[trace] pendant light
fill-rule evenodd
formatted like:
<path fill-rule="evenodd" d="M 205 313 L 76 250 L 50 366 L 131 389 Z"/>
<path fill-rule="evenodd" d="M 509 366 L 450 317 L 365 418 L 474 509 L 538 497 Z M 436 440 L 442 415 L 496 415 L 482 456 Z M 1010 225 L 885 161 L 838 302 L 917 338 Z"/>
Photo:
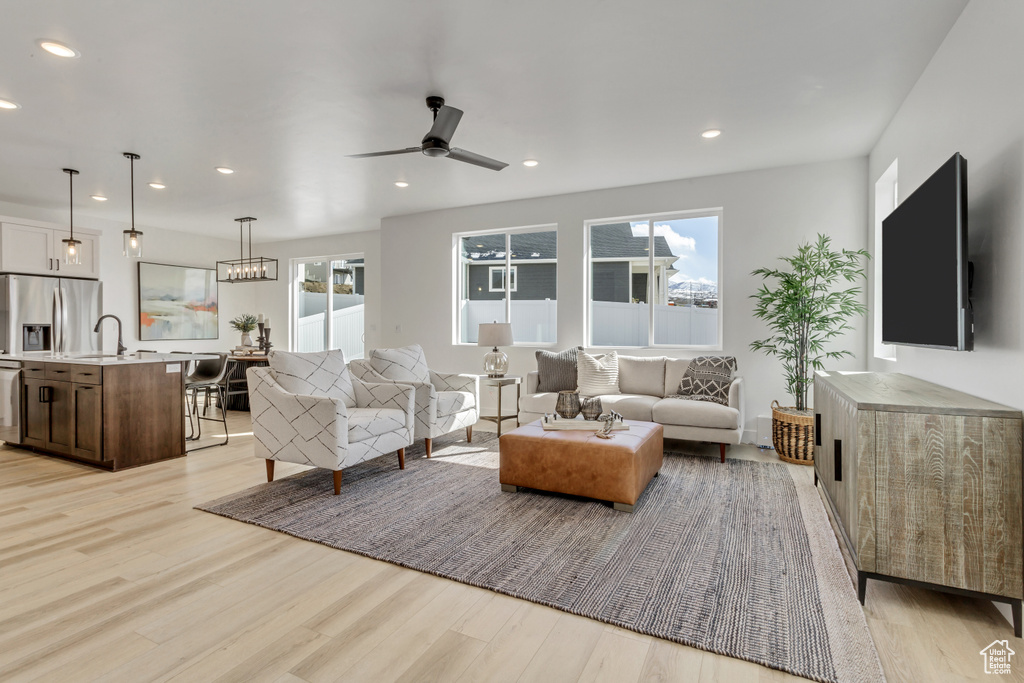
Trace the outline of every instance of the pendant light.
<path fill-rule="evenodd" d="M 272 281 L 278 279 L 278 259 L 252 256 L 251 223 L 257 219 L 253 217 L 244 217 L 234 219 L 239 223 L 240 235 L 240 258 L 236 260 L 217 261 L 217 278 L 219 282 L 234 283 L 262 281 Z M 245 245 L 246 230 L 248 230 L 248 256 L 246 256 Z"/>
<path fill-rule="evenodd" d="M 70 234 L 69 238 L 61 239 L 64 246 L 64 261 L 66 265 L 80 265 L 81 241 L 74 239 L 73 214 L 73 177 L 79 174 L 79 171 L 72 169 L 66 168 L 62 170 L 69 175 L 69 226 Z"/>
<path fill-rule="evenodd" d="M 134 218 L 134 161 L 140 158 L 139 154 L 129 153 L 123 153 L 123 156 L 130 160 L 131 172 L 131 229 L 123 231 L 123 256 L 130 258 L 134 257 L 138 258 L 142 256 L 142 241 L 143 233 L 135 229 Z"/>

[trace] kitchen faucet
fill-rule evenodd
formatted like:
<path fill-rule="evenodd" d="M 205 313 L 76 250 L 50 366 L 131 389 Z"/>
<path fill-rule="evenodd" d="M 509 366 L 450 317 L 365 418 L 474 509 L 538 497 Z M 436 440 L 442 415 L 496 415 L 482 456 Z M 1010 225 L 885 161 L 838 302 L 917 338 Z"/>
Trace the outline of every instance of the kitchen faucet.
<path fill-rule="evenodd" d="M 111 314 L 106 314 L 101 316 L 100 316 L 94 328 L 94 333 L 99 333 L 101 324 L 104 318 L 113 318 L 117 323 L 118 330 L 117 353 L 118 356 L 124 356 L 127 349 L 123 343 L 122 330 L 122 322 L 118 316 Z"/>

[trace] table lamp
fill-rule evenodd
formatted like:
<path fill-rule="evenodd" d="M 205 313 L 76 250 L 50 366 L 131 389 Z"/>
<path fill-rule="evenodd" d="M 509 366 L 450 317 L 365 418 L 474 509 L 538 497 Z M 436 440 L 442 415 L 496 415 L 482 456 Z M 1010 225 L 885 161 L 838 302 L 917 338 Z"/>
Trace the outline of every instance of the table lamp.
<path fill-rule="evenodd" d="M 508 356 L 497 348 L 501 346 L 509 346 L 513 344 L 512 328 L 510 323 L 494 323 L 479 323 L 478 340 L 478 346 L 490 346 L 494 349 L 484 356 L 484 368 L 489 377 L 495 378 L 504 376 L 508 369 Z"/>

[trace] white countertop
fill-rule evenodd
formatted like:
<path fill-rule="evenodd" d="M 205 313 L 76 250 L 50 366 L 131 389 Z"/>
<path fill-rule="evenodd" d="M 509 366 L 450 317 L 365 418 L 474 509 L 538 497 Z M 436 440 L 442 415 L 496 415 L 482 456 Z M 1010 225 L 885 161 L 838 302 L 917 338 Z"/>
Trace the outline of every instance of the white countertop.
<path fill-rule="evenodd" d="M 0 356 L 0 360 L 46 362 L 91 365 L 118 365 L 144 363 L 159 363 L 182 362 L 217 359 L 217 355 L 200 353 L 191 354 L 167 353 L 151 353 L 147 352 L 131 354 L 127 354 L 123 356 L 94 354 L 58 354 L 48 351 L 38 351 L 11 355 L 5 354 Z"/>

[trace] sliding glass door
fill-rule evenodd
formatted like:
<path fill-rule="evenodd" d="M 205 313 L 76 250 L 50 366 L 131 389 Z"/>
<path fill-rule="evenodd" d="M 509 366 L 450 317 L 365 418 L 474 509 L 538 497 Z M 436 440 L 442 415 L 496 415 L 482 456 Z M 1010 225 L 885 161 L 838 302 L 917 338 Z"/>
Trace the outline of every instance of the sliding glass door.
<path fill-rule="evenodd" d="M 292 265 L 294 296 L 292 330 L 292 349 L 301 352 L 312 352 L 334 349 L 343 350 L 346 360 L 362 358 L 364 353 L 364 260 L 360 254 L 351 256 L 293 260 Z"/>

